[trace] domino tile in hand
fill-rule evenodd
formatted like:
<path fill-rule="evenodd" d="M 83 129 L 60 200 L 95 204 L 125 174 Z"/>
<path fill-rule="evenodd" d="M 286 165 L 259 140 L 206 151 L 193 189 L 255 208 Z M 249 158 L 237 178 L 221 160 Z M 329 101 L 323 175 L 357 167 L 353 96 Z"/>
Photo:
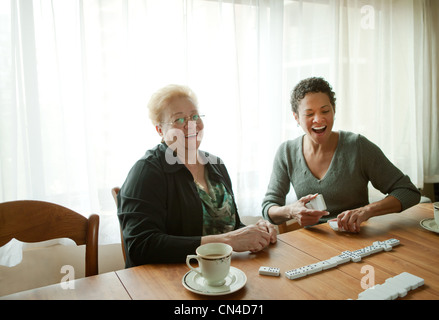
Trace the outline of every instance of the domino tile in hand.
<path fill-rule="evenodd" d="M 342 228 L 339 228 L 338 226 L 338 222 L 336 220 L 334 221 L 329 220 L 328 223 L 331 228 L 335 231 L 345 232 L 346 230 Z"/>
<path fill-rule="evenodd" d="M 327 209 L 327 207 L 323 197 L 320 193 L 317 197 L 310 201 L 314 209 L 323 211 Z"/>
<path fill-rule="evenodd" d="M 322 195 L 320 194 L 315 198 L 313 199 L 305 205 L 308 209 L 311 209 L 323 211 L 327 209 L 326 204 Z"/>
<path fill-rule="evenodd" d="M 338 231 L 339 230 L 337 221 L 336 220 L 334 221 L 328 221 L 329 226 L 335 231 Z"/>

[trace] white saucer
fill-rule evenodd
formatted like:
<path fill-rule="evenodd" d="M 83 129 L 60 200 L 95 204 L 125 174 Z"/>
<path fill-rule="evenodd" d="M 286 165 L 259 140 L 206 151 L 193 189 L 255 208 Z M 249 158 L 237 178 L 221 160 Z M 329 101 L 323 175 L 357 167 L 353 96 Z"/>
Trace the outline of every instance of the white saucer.
<path fill-rule="evenodd" d="M 434 232 L 439 233 L 439 227 L 436 223 L 434 218 L 426 218 L 428 219 L 423 219 L 420 223 L 421 226 L 426 229 Z"/>
<path fill-rule="evenodd" d="M 182 283 L 185 288 L 192 292 L 203 295 L 212 295 L 210 296 L 230 294 L 237 291 L 243 287 L 246 284 L 247 278 L 244 272 L 234 267 L 230 267 L 230 271 L 227 277 L 224 285 L 216 287 L 207 285 L 205 279 L 200 275 L 192 270 L 186 273 L 182 279 Z"/>

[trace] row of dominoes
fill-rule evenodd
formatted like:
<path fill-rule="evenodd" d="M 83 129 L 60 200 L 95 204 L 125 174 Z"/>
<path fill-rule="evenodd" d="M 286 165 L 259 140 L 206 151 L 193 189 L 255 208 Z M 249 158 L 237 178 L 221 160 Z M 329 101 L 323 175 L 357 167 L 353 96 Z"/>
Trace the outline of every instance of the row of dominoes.
<path fill-rule="evenodd" d="M 408 291 L 413 290 L 425 284 L 423 279 L 407 272 L 404 272 L 396 276 L 388 279 L 383 284 L 379 285 L 379 284 L 367 289 L 359 294 L 357 300 L 393 300 L 399 297 L 404 297 Z"/>
<path fill-rule="evenodd" d="M 345 251 L 338 255 L 326 260 L 302 267 L 290 270 L 285 273 L 286 277 L 291 280 L 299 278 L 325 270 L 329 269 L 350 261 L 355 262 L 359 262 L 362 258 L 371 254 L 376 253 L 382 251 L 389 251 L 395 246 L 400 244 L 399 240 L 395 239 L 390 239 L 385 241 L 376 241 L 370 246 L 354 251 Z"/>

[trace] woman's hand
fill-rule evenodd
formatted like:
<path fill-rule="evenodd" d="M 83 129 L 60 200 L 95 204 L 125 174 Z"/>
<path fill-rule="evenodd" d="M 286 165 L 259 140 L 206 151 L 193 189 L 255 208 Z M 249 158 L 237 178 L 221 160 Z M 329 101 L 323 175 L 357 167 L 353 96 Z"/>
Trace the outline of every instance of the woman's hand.
<path fill-rule="evenodd" d="M 276 224 L 280 224 L 284 222 L 292 219 L 296 219 L 298 223 L 302 226 L 307 226 L 316 224 L 322 216 L 329 215 L 329 212 L 325 211 L 310 209 L 305 206 L 308 202 L 312 200 L 318 196 L 318 193 L 313 195 L 308 195 L 303 197 L 294 203 L 289 205 L 281 206 L 273 206 L 269 208 L 268 213 L 271 220 Z"/>
<path fill-rule="evenodd" d="M 261 219 L 256 224 L 248 226 L 223 234 L 204 236 L 201 239 L 201 244 L 216 242 L 222 242 L 231 245 L 234 251 L 239 252 L 243 252 L 247 251 L 256 252 L 260 251 L 267 247 L 271 243 L 275 243 L 277 240 L 277 232 L 274 226 L 267 221 Z"/>
<path fill-rule="evenodd" d="M 331 221 L 337 221 L 339 230 L 344 231 L 355 233 L 360 232 L 360 227 L 361 223 L 367 220 L 366 211 L 362 208 L 356 208 L 358 209 L 348 210 L 341 213 L 336 217 L 338 218 Z"/>
<path fill-rule="evenodd" d="M 295 218 L 298 223 L 302 226 L 306 226 L 313 225 L 319 222 L 319 219 L 323 216 L 329 215 L 328 211 L 323 211 L 312 209 L 308 209 L 306 206 L 307 203 L 317 197 L 318 194 L 311 195 L 305 196 L 300 199 L 293 204 L 287 206 L 290 211 L 290 219 Z"/>
<path fill-rule="evenodd" d="M 381 200 L 362 207 L 350 210 L 347 210 L 339 214 L 337 217 L 338 226 L 340 230 L 356 233 L 360 232 L 360 225 L 365 221 L 372 217 L 390 213 L 400 212 L 402 209 L 401 202 L 396 198 L 392 196 L 388 196 Z"/>
<path fill-rule="evenodd" d="M 227 243 L 232 246 L 233 250 L 237 252 L 242 252 L 246 251 L 257 252 L 262 250 L 267 247 L 271 243 L 275 243 L 277 239 L 275 230 L 273 226 L 270 227 L 268 222 L 264 222 L 260 220 L 257 224 L 247 226 L 230 232 L 224 235 Z"/>
<path fill-rule="evenodd" d="M 276 228 L 272 224 L 267 221 L 263 219 L 261 219 L 255 224 L 263 231 L 265 231 L 269 233 L 270 237 L 270 243 L 276 243 L 277 239 L 277 232 Z"/>

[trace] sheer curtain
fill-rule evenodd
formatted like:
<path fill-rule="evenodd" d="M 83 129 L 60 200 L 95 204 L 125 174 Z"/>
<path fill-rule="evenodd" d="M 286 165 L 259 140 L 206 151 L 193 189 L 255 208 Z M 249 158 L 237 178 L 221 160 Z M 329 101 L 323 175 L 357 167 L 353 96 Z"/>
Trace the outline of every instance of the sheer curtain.
<path fill-rule="evenodd" d="M 422 143 L 423 155 L 418 161 L 418 166 L 422 168 L 422 174 L 426 183 L 439 183 L 439 96 L 438 98 L 439 79 L 439 2 L 432 0 L 414 2 L 417 14 L 415 22 L 416 30 L 415 54 L 416 62 L 415 79 L 416 77 L 416 110 L 418 142 Z"/>
<path fill-rule="evenodd" d="M 146 103 L 155 90 L 169 83 L 188 84 L 198 95 L 201 109 L 205 116 L 205 133 L 202 148 L 223 158 L 231 176 L 240 214 L 246 216 L 260 215 L 261 202 L 266 190 L 276 149 L 282 141 L 302 135 L 294 120 L 289 105 L 289 94 L 296 83 L 305 77 L 322 76 L 331 82 L 337 94 L 336 130 L 349 130 L 363 134 L 381 147 L 388 157 L 421 188 L 427 176 L 429 181 L 438 180 L 437 59 L 437 4 L 427 0 L 277 0 L 105 0 L 12 0 L 0 2 L 0 201 L 19 199 L 37 199 L 55 202 L 87 215 L 93 212 L 101 214 L 101 243 L 119 242 L 116 210 L 109 190 L 114 186 L 121 185 L 133 163 L 160 140 L 147 116 Z"/>

